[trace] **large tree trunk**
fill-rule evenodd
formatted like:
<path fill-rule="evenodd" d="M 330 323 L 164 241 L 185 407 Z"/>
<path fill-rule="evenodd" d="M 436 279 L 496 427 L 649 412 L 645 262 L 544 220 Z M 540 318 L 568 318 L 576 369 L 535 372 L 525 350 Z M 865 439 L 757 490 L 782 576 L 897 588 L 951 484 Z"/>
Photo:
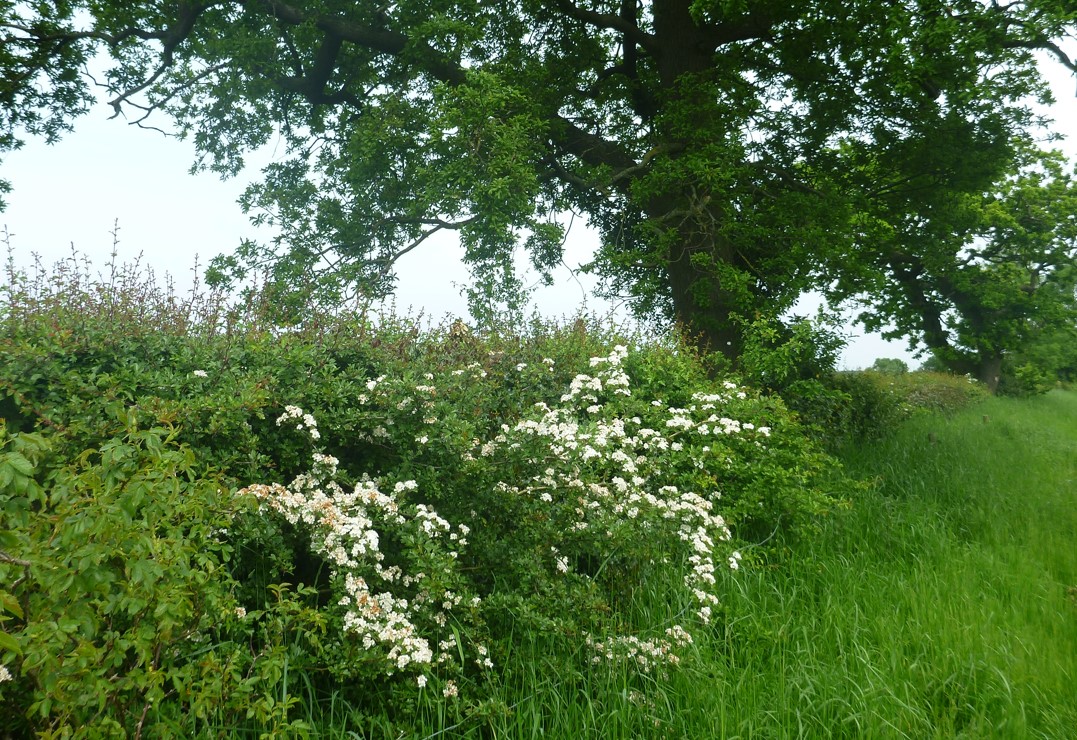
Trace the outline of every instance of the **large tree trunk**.
<path fill-rule="evenodd" d="M 981 354 L 976 376 L 978 380 L 984 384 L 992 394 L 996 394 L 1001 376 L 1003 359 L 1000 355 L 983 355 Z"/>
<path fill-rule="evenodd" d="M 720 353 L 732 361 L 738 357 L 743 347 L 741 332 L 733 317 L 745 311 L 744 298 L 723 282 L 720 270 L 736 267 L 735 253 L 715 232 L 712 213 L 705 219 L 692 218 L 684 213 L 692 208 L 682 204 L 678 209 L 667 199 L 661 199 L 666 202 L 651 216 L 661 231 L 659 235 L 675 316 L 694 344 L 704 351 Z"/>
<path fill-rule="evenodd" d="M 725 215 L 722 205 L 722 194 L 709 192 L 699 183 L 674 178 L 663 192 L 654 194 L 646 204 L 645 209 L 664 263 L 676 319 L 701 349 L 722 354 L 733 361 L 738 357 L 742 348 L 741 334 L 731 317 L 745 309 L 742 298 L 720 276 L 721 266 L 735 267 L 736 251 L 719 234 Z M 663 42 L 662 52 L 657 58 L 657 68 L 668 109 L 715 113 L 714 101 L 707 97 L 711 88 L 706 84 L 686 84 L 692 77 L 702 81 L 714 74 L 714 43 L 691 15 L 692 0 L 667 0 L 653 5 L 655 36 Z M 670 130 L 657 130 L 660 145 L 668 150 L 673 160 L 691 157 L 694 149 L 710 144 L 709 138 L 720 131 L 719 122 L 693 118 L 693 125 L 687 128 L 677 124 Z"/>

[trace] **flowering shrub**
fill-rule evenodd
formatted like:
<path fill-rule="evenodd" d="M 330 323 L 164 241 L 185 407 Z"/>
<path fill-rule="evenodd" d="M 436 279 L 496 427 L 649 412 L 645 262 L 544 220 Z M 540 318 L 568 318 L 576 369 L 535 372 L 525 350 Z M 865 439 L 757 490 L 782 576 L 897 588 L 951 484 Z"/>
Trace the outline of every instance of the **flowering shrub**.
<path fill-rule="evenodd" d="M 478 684 L 500 654 L 508 654 L 511 631 L 523 627 L 550 631 L 576 642 L 598 660 L 631 660 L 642 670 L 677 662 L 679 651 L 692 643 L 692 630 L 711 621 L 720 591 L 719 571 L 738 568 L 742 557 L 728 521 L 775 523 L 784 514 L 794 519 L 825 504 L 825 497 L 773 461 L 799 454 L 804 471 L 820 464 L 779 405 L 729 381 L 689 395 L 686 407 L 636 396 L 625 363 L 631 355 L 625 345 L 616 345 L 574 374 L 558 396 L 524 406 L 515 420 L 490 426 L 487 419 L 462 413 L 492 388 L 483 387 L 494 372 L 550 374 L 557 363 L 550 358 L 501 366 L 499 357 L 394 379 L 381 374 L 365 381 L 356 419 L 360 444 L 392 452 L 379 458 L 380 468 L 343 472 L 340 460 L 322 449 L 334 441 L 320 431 L 315 414 L 288 404 L 275 423 L 306 438 L 311 447 L 311 466 L 287 485 L 254 483 L 240 491 L 255 497 L 266 513 L 305 533 L 310 550 L 329 572 L 326 612 L 346 639 L 336 671 L 354 678 L 411 674 L 416 692 L 435 680 L 444 689 Z M 668 623 L 641 622 L 632 606 L 638 585 L 651 580 L 674 585 L 695 606 Z M 355 461 L 375 458 L 353 445 L 347 448 Z"/>
<path fill-rule="evenodd" d="M 54 311 L 28 302 L 5 314 L 0 349 L 0 413 L 12 434 L 0 460 L 0 678 L 0 714 L 21 718 L 17 732 L 194 736 L 239 732 L 302 735 L 339 701 L 361 716 L 386 718 L 383 736 L 407 735 L 416 712 L 455 721 L 508 710 L 491 704 L 497 687 L 520 676 L 521 644 L 533 645 L 545 659 L 525 671 L 563 674 L 662 672 L 690 656 L 707 624 L 721 619 L 719 600 L 733 569 L 757 559 L 774 532 L 809 533 L 813 514 L 827 506 L 834 467 L 780 401 L 725 379 L 714 380 L 691 350 L 672 342 L 626 338 L 583 321 L 569 327 L 535 324 L 519 336 L 489 336 L 417 327 L 405 321 L 346 316 L 282 333 L 262 323 L 135 320 L 139 305 Z"/>

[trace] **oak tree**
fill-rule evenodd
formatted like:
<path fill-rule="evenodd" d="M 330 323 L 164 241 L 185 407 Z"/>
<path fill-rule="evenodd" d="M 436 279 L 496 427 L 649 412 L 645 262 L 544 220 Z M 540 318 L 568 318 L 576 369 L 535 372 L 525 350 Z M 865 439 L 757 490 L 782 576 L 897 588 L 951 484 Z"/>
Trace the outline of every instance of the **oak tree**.
<path fill-rule="evenodd" d="M 511 256 L 521 242 L 540 272 L 562 259 L 565 212 L 579 213 L 602 232 L 603 244 L 593 266 L 611 293 L 627 295 L 643 315 L 680 321 L 705 348 L 736 356 L 741 341 L 737 318 L 781 314 L 809 285 L 828 279 L 858 235 L 859 187 L 848 171 L 916 143 L 941 121 L 966 145 L 1004 153 L 1011 136 L 1032 124 L 1025 100 L 1044 93 L 1033 52 L 1045 49 L 1073 69 L 1057 42 L 1075 24 L 1072 4 L 1058 0 L 802 0 L 224 0 L 44 0 L 0 3 L 0 146 L 13 146 L 21 132 L 57 137 L 93 99 L 86 66 L 103 54 L 111 61 L 100 79 L 116 112 L 145 127 L 167 115 L 201 153 L 197 166 L 232 175 L 248 152 L 282 136 L 289 156 L 268 166 L 241 202 L 256 218 L 277 228 L 278 238 L 268 245 L 251 244 L 215 265 L 222 274 L 267 265 L 279 286 L 350 286 L 374 296 L 391 289 L 394 261 L 437 232 L 457 231 L 479 287 L 510 301 L 516 289 Z M 930 177 L 950 177 L 930 161 L 924 161 Z"/>
<path fill-rule="evenodd" d="M 847 270 L 831 291 L 839 298 L 858 292 L 868 309 L 860 319 L 869 327 L 893 338 L 905 337 L 928 348 L 948 370 L 977 377 L 993 391 L 999 386 L 1006 357 L 1028 352 L 1044 335 L 1056 335 L 1077 326 L 1077 181 L 1059 152 L 1018 147 L 1012 172 L 993 185 L 977 188 L 971 183 L 931 188 L 931 197 L 922 199 L 916 212 L 896 199 L 874 212 L 880 217 L 866 228 L 861 242 L 861 270 Z"/>

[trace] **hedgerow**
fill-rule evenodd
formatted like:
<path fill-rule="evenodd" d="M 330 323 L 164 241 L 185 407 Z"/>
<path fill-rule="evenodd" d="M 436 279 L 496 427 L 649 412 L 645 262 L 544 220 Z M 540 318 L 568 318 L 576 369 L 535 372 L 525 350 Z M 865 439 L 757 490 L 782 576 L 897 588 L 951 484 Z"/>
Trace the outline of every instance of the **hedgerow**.
<path fill-rule="evenodd" d="M 952 413 L 987 398 L 990 394 L 981 383 L 967 377 L 941 373 L 920 371 L 897 374 L 868 370 L 835 372 L 819 378 L 799 381 L 790 385 L 782 394 L 790 409 L 796 412 L 806 429 L 828 449 L 835 450 L 860 440 L 881 438 L 912 416 L 924 413 Z"/>
<path fill-rule="evenodd" d="M 0 347 L 0 408 L 6 420 L 0 468 L 1 663 L 11 678 L 0 683 L 0 709 L 32 731 L 80 736 L 157 734 L 196 735 L 237 729 L 308 734 L 321 696 L 405 726 L 409 715 L 447 705 L 458 719 L 491 711 L 488 699 L 523 635 L 541 635 L 562 656 L 552 664 L 612 664 L 656 675 L 692 658 L 692 642 L 721 619 L 719 594 L 737 567 L 757 561 L 774 534 L 806 536 L 843 486 L 837 466 L 804 431 L 782 402 L 725 378 L 710 378 L 701 360 L 685 346 L 617 332 L 584 319 L 568 326 L 536 321 L 524 330 L 475 336 L 460 323 L 438 327 L 344 311 L 288 329 L 270 326 L 253 301 L 237 307 L 209 298 L 170 302 L 132 282 L 110 292 L 91 280 L 71 278 L 49 291 L 9 282 Z"/>

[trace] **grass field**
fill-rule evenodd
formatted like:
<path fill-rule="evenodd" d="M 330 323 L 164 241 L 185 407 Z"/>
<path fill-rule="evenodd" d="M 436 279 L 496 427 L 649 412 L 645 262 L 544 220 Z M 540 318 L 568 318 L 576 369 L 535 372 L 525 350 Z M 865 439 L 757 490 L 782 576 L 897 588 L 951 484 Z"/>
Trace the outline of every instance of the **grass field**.
<path fill-rule="evenodd" d="M 888 439 L 849 451 L 845 461 L 850 471 L 870 483 L 849 508 L 830 516 L 816 538 L 790 544 L 783 557 L 731 576 L 723 624 L 699 646 L 695 660 L 664 680 L 597 669 L 594 675 L 567 675 L 544 663 L 542 644 L 534 644 L 528 671 L 507 676 L 502 711 L 492 713 L 482 733 L 472 721 L 444 732 L 448 718 L 431 716 L 431 736 L 484 736 L 734 738 L 848 737 L 853 738 L 1074 738 L 1077 726 L 1077 393 L 1057 391 L 1031 400 L 994 399 L 952 417 L 928 416 L 914 419 Z"/>

